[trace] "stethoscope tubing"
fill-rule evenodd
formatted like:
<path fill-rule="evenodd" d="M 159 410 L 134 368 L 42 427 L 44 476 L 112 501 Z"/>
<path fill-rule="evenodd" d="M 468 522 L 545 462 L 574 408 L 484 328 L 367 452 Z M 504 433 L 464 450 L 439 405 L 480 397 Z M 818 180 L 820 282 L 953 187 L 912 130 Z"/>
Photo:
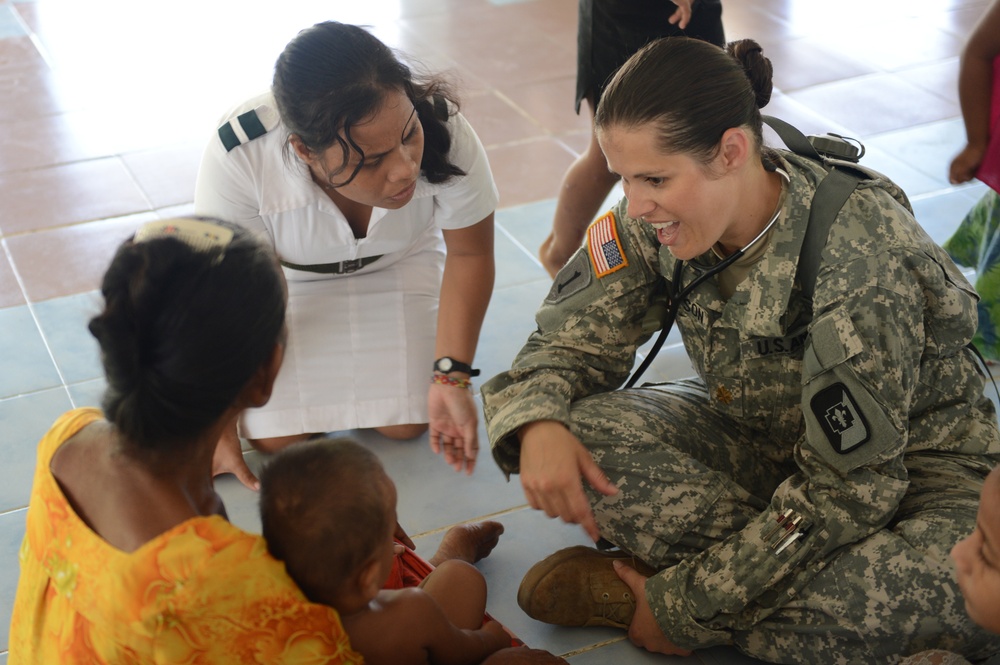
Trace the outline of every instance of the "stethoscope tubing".
<path fill-rule="evenodd" d="M 680 284 L 684 268 L 689 262 L 678 260 L 675 265 L 671 282 L 671 291 L 668 295 L 668 310 L 659 334 L 657 338 L 646 357 L 625 384 L 623 388 L 632 388 L 649 366 L 658 353 L 674 324 L 680 306 L 694 290 L 706 280 L 722 272 L 741 257 L 767 234 L 776 222 L 780 214 L 780 208 L 761 232 L 746 245 L 716 264 L 704 270 L 686 287 L 680 288 Z M 692 265 L 699 272 L 699 267 Z"/>

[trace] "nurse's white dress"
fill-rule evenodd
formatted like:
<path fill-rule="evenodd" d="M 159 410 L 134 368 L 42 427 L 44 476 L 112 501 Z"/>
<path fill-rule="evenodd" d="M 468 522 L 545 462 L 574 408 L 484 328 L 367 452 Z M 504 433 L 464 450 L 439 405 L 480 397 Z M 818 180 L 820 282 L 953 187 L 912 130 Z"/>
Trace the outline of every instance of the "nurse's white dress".
<path fill-rule="evenodd" d="M 373 209 L 366 238 L 356 239 L 344 215 L 311 178 L 306 165 L 284 147 L 289 133 L 280 121 L 272 95 L 268 92 L 244 103 L 225 116 L 203 155 L 195 192 L 195 212 L 241 224 L 271 240 L 281 260 L 289 286 L 288 337 L 285 358 L 268 405 L 247 411 L 241 419 L 240 434 L 253 439 L 295 434 L 427 422 L 427 391 L 433 363 L 437 311 L 445 254 L 442 230 L 473 226 L 496 209 L 498 195 L 484 149 L 468 122 L 458 113 L 449 120 L 452 142 L 450 160 L 467 174 L 436 186 L 420 178 L 411 201 L 399 210 Z"/>

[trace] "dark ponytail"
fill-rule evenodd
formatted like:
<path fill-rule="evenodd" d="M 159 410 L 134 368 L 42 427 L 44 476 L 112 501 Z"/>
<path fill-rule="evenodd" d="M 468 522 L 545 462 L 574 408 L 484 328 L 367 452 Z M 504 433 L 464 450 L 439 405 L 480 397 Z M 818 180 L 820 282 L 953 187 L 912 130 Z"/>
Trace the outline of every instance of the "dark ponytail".
<path fill-rule="evenodd" d="M 126 241 L 119 248 L 102 280 L 105 309 L 90 321 L 89 328 L 99 343 L 108 386 L 101 403 L 107 419 L 133 444 L 152 450 L 193 438 L 218 420 L 257 370 L 266 362 L 284 331 L 285 295 L 283 280 L 271 249 L 240 227 L 213 220 L 205 220 L 234 231 L 234 236 L 227 246 L 204 252 L 174 237 L 161 237 L 140 242 Z"/>
<path fill-rule="evenodd" d="M 657 127 L 659 134 L 659 149 L 668 154 L 687 154 L 706 164 L 715 156 L 724 131 L 734 127 L 746 127 L 754 134 L 759 151 L 764 147 L 760 109 L 769 102 L 772 90 L 772 67 L 758 43 L 749 39 L 731 42 L 723 49 L 703 41 L 684 37 L 670 37 L 653 42 L 634 54 L 617 72 L 603 94 L 595 116 L 595 124 L 599 129 L 614 126 L 633 128 L 650 123 Z"/>

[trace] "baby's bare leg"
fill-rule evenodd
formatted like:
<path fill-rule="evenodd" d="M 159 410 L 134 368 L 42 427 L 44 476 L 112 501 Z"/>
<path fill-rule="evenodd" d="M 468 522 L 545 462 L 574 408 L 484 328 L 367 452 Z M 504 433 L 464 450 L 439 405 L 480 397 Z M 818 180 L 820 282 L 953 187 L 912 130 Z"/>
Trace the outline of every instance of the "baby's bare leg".
<path fill-rule="evenodd" d="M 454 559 L 443 562 L 425 578 L 420 587 L 435 599 L 451 622 L 459 628 L 472 630 L 480 628 L 483 623 L 487 593 L 486 583 L 481 573 L 470 563 Z"/>
<path fill-rule="evenodd" d="M 497 544 L 499 537 L 504 531 L 503 525 L 494 521 L 485 521 L 473 524 L 464 524 L 453 527 L 446 533 L 437 551 L 429 561 L 432 565 L 436 567 L 449 560 L 454 559 L 472 564 L 489 555 Z"/>

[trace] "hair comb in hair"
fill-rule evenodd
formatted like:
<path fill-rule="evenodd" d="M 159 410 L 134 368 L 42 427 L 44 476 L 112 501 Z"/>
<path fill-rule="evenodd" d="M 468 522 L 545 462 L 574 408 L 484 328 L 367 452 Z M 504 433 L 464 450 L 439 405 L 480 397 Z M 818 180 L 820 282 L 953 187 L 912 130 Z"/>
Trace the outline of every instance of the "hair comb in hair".
<path fill-rule="evenodd" d="M 133 238 L 133 243 L 140 243 L 155 239 L 170 237 L 178 239 L 197 251 L 206 252 L 218 249 L 223 249 L 232 241 L 234 234 L 233 230 L 208 221 L 191 218 L 176 218 L 147 223 L 138 229 Z"/>

